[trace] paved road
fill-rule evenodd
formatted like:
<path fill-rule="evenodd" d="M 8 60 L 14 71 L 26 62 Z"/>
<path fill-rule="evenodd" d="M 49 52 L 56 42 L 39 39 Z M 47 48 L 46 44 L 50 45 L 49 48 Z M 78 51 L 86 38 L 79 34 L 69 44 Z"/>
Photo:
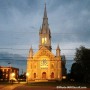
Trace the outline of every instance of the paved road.
<path fill-rule="evenodd" d="M 4 86 L 4 85 L 0 85 L 0 90 L 5 87 Z"/>
<path fill-rule="evenodd" d="M 31 86 L 21 86 L 23 87 L 20 86 L 18 87 L 17 87 L 13 90 L 55 90 L 55 88 L 53 87 L 49 87 L 51 86 L 46 87 L 34 86 L 29 87 Z"/>
<path fill-rule="evenodd" d="M 29 86 L 21 84 L 14 84 L 12 85 L 0 85 L 0 90 L 90 90 L 90 88 L 86 89 L 81 88 L 83 89 L 79 88 L 81 89 L 76 88 L 72 89 L 73 88 L 58 88 L 51 86 L 45 86 L 47 87 L 41 86 L 42 87 L 38 86 Z"/>
<path fill-rule="evenodd" d="M 48 86 L 45 87 L 41 86 L 42 87 L 38 86 L 20 86 L 13 89 L 14 90 L 90 90 L 90 89 L 83 89 L 79 88 L 81 89 L 76 88 L 72 89 L 73 88 L 58 88 L 54 87 L 50 86 L 52 87 Z"/>
<path fill-rule="evenodd" d="M 13 84 L 11 85 L 0 85 L 0 90 L 12 90 L 17 87 L 19 86 L 23 86 L 19 84 Z"/>

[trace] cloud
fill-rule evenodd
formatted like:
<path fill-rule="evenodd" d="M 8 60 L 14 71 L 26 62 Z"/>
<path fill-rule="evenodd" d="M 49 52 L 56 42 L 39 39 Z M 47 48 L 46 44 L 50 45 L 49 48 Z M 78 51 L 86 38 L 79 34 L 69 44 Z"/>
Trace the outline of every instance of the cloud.
<path fill-rule="evenodd" d="M 39 39 L 39 29 L 41 25 L 42 27 L 42 21 L 44 9 L 44 1 L 42 0 L 2 0 L 0 2 L 0 48 L 10 47 L 13 48 L 29 49 L 31 45 L 32 45 L 34 49 L 38 49 Z M 60 43 L 60 47 L 63 48 L 67 49 L 72 48 L 74 49 L 80 45 L 84 45 L 87 47 L 89 47 L 90 43 L 89 44 L 90 40 L 90 6 L 89 4 L 90 0 L 67 0 L 46 0 L 47 6 L 48 20 L 49 18 L 49 25 L 51 30 L 52 36 L 52 44 L 53 48 L 56 48 L 57 44 Z M 62 51 L 62 54 L 71 55 L 73 51 L 67 50 L 66 51 Z M 25 55 L 29 52 L 27 51 L 24 52 L 23 50 L 21 51 L 16 51 L 13 53 L 25 54 Z M 9 50 L 7 50 L 7 52 L 12 52 Z M 37 42 L 37 46 L 36 44 Z"/>
<path fill-rule="evenodd" d="M 41 25 L 42 27 L 42 23 L 44 8 L 44 0 L 0 0 L 0 52 L 8 52 L 14 54 L 19 54 L 24 56 L 27 57 L 28 55 L 29 50 L 31 46 L 34 50 L 34 52 L 35 54 L 38 49 L 39 41 L 39 30 Z M 67 63 L 69 60 L 73 60 L 75 53 L 75 49 L 79 47 L 81 45 L 85 46 L 86 48 L 90 48 L 90 0 L 46 0 L 47 7 L 47 11 L 49 23 L 49 26 L 51 30 L 52 42 L 52 51 L 55 55 L 56 53 L 56 48 L 58 43 L 59 45 L 61 50 L 61 54 L 62 54 L 66 55 Z M 68 71 L 70 68 L 70 62 L 66 64 L 68 68 Z M 25 66 L 23 67 L 19 67 L 20 69 L 24 68 L 25 70 Z M 5 66 L 5 63 L 1 63 L 2 65 L 4 64 Z M 18 66 L 15 63 L 16 67 Z M 72 61 L 71 65 L 73 63 Z"/>
<path fill-rule="evenodd" d="M 89 31 L 90 27 L 89 23 L 90 19 L 90 10 L 87 8 L 85 7 L 90 7 L 86 5 L 88 4 L 86 2 L 83 6 L 82 3 L 84 3 L 84 1 L 80 3 L 79 0 L 77 3 L 77 1 L 74 3 L 68 3 L 63 5 L 63 4 L 57 7 L 57 9 L 55 11 L 51 12 L 49 16 L 50 16 L 51 31 L 52 29 L 53 31 L 53 43 L 54 41 L 58 42 L 56 41 L 60 42 L 58 41 L 64 42 L 62 41 L 67 42 L 72 42 L 74 41 L 79 43 L 80 42 L 84 42 L 88 43 L 90 40 L 90 34 L 89 36 L 90 32 Z M 57 21 L 57 25 L 56 23 Z"/>

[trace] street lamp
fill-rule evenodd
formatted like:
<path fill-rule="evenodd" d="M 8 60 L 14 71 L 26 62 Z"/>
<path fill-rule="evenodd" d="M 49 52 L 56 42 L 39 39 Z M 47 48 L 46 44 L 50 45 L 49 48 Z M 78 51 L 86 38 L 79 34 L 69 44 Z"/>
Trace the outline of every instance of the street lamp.
<path fill-rule="evenodd" d="M 29 73 L 26 73 L 26 81 L 28 85 L 28 79 Z"/>
<path fill-rule="evenodd" d="M 63 76 L 63 79 L 66 79 L 66 76 Z"/>

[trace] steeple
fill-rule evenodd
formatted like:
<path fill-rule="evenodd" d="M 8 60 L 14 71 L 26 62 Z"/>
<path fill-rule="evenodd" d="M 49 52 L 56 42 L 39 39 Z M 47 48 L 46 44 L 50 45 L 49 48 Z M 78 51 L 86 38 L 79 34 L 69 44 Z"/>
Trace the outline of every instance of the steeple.
<path fill-rule="evenodd" d="M 44 13 L 42 27 L 40 28 L 39 35 L 40 39 L 39 40 L 39 49 L 43 46 L 44 46 L 51 51 L 51 33 L 49 27 L 48 20 L 46 6 L 46 2 L 45 4 Z"/>
<path fill-rule="evenodd" d="M 57 49 L 61 49 L 59 47 L 59 43 L 57 46 Z"/>
<path fill-rule="evenodd" d="M 33 56 L 33 50 L 31 45 L 30 52 L 29 50 L 30 56 L 28 57 L 32 58 Z"/>
<path fill-rule="evenodd" d="M 45 5 L 44 14 L 44 18 L 47 18 L 47 14 L 46 7 L 46 2 Z"/>
<path fill-rule="evenodd" d="M 46 4 L 45 2 L 44 14 L 43 19 L 42 28 L 44 33 L 49 31 L 48 19 L 47 15 Z"/>
<path fill-rule="evenodd" d="M 60 50 L 59 45 L 58 43 L 56 51 L 56 55 L 57 57 L 60 56 Z"/>

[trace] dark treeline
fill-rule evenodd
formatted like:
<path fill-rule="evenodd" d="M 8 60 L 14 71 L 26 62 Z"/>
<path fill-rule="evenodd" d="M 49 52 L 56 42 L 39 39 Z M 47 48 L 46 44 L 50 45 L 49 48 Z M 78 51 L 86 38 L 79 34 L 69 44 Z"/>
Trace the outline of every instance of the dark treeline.
<path fill-rule="evenodd" d="M 85 48 L 85 47 L 82 46 L 76 49 L 75 59 L 74 57 L 75 63 L 72 64 L 71 70 L 70 74 L 68 74 L 70 80 L 78 82 L 90 82 L 90 49 Z"/>

